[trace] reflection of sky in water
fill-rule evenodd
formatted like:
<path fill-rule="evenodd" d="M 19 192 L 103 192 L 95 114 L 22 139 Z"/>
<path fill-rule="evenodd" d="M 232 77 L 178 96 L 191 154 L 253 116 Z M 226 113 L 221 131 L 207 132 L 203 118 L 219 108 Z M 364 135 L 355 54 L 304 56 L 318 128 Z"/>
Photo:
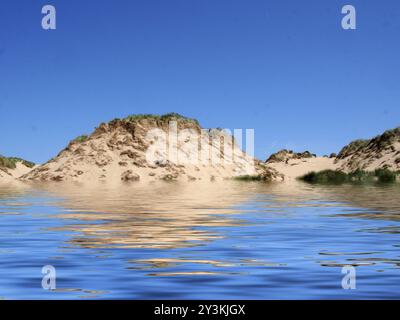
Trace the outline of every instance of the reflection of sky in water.
<path fill-rule="evenodd" d="M 318 187 L 301 184 L 268 184 L 233 182 L 222 184 L 155 184 L 149 187 L 136 184 L 111 188 L 100 186 L 93 188 L 59 185 L 37 186 L 33 188 L 18 189 L 7 187 L 0 188 L 0 297 L 9 298 L 57 299 L 66 298 L 210 298 L 255 298 L 399 298 L 400 264 L 399 246 L 400 212 L 399 187 L 351 186 Z M 50 264 L 57 268 L 57 290 L 50 292 L 41 289 L 41 267 Z M 357 289 L 349 291 L 341 289 L 342 265 L 357 266 Z"/>

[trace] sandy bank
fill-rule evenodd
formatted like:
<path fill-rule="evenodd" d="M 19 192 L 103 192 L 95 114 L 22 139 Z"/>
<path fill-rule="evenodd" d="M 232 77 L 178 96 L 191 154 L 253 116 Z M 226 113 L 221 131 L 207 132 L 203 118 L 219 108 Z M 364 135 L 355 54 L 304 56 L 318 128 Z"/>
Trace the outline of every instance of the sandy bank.
<path fill-rule="evenodd" d="M 291 181 L 312 171 L 318 171 L 330 169 L 331 170 L 335 170 L 338 168 L 338 164 L 336 164 L 334 158 L 320 157 L 313 157 L 315 158 L 300 159 L 296 159 L 288 160 L 288 162 L 283 162 L 271 163 L 267 165 L 276 170 L 285 176 L 285 181 Z"/>

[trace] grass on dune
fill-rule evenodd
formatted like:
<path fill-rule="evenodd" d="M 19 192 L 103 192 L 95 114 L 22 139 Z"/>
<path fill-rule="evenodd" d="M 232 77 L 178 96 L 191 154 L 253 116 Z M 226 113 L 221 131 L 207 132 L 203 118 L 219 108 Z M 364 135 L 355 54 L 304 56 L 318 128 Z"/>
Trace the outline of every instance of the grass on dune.
<path fill-rule="evenodd" d="M 80 142 L 78 143 L 85 142 L 88 138 L 88 136 L 86 135 L 81 135 L 79 136 L 73 140 L 71 141 L 74 142 Z"/>
<path fill-rule="evenodd" d="M 357 170 L 350 173 L 346 173 L 341 171 L 333 170 L 325 170 L 318 172 L 311 172 L 299 178 L 301 180 L 309 183 L 320 184 L 332 184 L 355 183 L 369 183 L 373 182 L 390 183 L 396 182 L 397 176 L 400 173 L 385 169 L 377 169 L 371 172 L 362 170 Z"/>
<path fill-rule="evenodd" d="M 0 155 L 0 167 L 11 169 L 15 169 L 16 167 L 17 162 L 20 162 L 26 166 L 30 168 L 34 167 L 35 165 L 35 163 L 16 157 L 5 157 Z"/>
<path fill-rule="evenodd" d="M 184 116 L 177 113 L 171 112 L 173 113 L 168 113 L 163 115 L 149 114 L 137 114 L 131 115 L 125 118 L 124 120 L 133 121 L 138 121 L 144 119 L 149 119 L 162 121 L 181 120 L 193 122 L 197 124 L 199 124 L 197 120 L 195 119 L 189 118 Z"/>

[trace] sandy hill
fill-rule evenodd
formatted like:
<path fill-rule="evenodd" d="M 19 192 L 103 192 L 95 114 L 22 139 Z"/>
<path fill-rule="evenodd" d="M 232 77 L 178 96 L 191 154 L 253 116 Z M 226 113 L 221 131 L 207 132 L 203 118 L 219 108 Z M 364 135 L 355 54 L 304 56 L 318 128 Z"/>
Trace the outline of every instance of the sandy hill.
<path fill-rule="evenodd" d="M 372 171 L 379 168 L 385 169 L 386 168 L 395 171 L 400 170 L 400 127 L 385 132 L 382 134 L 368 140 L 355 140 L 342 149 L 337 156 L 336 163 L 341 171 L 353 171 L 357 169 L 361 169 L 367 171 Z"/>
<path fill-rule="evenodd" d="M 20 180 L 49 181 L 105 181 L 109 182 L 122 181 L 191 180 L 211 180 L 229 178 L 245 175 L 261 175 L 267 180 L 279 179 L 279 175 L 272 169 L 267 168 L 264 164 L 249 156 L 240 149 L 230 135 L 220 129 L 202 129 L 199 123 L 195 120 L 174 113 L 161 116 L 155 115 L 136 115 L 121 119 L 116 119 L 108 123 L 102 123 L 90 136 L 82 136 L 70 142 L 68 146 L 54 158 L 23 176 Z"/>
<path fill-rule="evenodd" d="M 290 160 L 296 160 L 307 159 L 316 157 L 316 155 L 311 153 L 308 151 L 297 153 L 291 150 L 283 149 L 271 155 L 266 161 L 266 163 L 272 164 L 270 163 L 288 162 Z"/>
<path fill-rule="evenodd" d="M 333 154 L 329 157 L 318 157 L 308 151 L 299 153 L 284 149 L 270 156 L 266 162 L 267 166 L 276 170 L 284 176 L 286 180 L 291 180 L 306 174 L 312 171 L 316 172 L 329 169 L 332 170 L 338 170 L 346 172 L 352 172 L 358 169 L 368 171 L 373 171 L 376 169 L 389 169 L 393 171 L 400 171 L 400 128 L 389 130 L 380 135 L 368 140 L 355 140 L 344 147 L 337 155 Z"/>
<path fill-rule="evenodd" d="M 302 152 L 295 152 L 291 150 L 283 149 L 271 155 L 265 162 L 268 167 L 272 168 L 280 173 L 284 176 L 284 180 L 289 181 L 293 180 L 312 171 L 319 171 L 329 169 L 334 169 L 337 167 L 335 163 L 335 159 L 326 157 L 318 157 L 308 151 Z"/>
<path fill-rule="evenodd" d="M 20 158 L 14 157 L 6 157 L 0 155 L 0 182 L 10 182 L 14 181 L 18 178 L 32 170 L 35 166 L 34 162 L 30 162 Z"/>

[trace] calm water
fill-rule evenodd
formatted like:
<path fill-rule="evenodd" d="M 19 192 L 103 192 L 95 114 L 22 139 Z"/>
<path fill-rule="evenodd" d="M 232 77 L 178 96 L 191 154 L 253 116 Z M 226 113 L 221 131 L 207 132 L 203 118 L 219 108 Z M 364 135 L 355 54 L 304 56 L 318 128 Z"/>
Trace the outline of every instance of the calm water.
<path fill-rule="evenodd" d="M 155 184 L 147 187 L 137 184 L 110 187 L 100 186 L 92 188 L 57 184 L 22 188 L 0 186 L 0 298 L 7 299 L 276 299 L 321 299 L 400 298 L 400 186 L 349 186 L 331 187 L 311 186 L 300 183 L 290 185 L 234 182 L 221 184 Z M 41 286 L 43 265 L 53 265 L 57 272 L 57 290 L 44 291 Z M 341 284 L 343 276 L 341 270 L 343 265 L 353 265 L 356 269 L 356 290 L 343 290 Z"/>

